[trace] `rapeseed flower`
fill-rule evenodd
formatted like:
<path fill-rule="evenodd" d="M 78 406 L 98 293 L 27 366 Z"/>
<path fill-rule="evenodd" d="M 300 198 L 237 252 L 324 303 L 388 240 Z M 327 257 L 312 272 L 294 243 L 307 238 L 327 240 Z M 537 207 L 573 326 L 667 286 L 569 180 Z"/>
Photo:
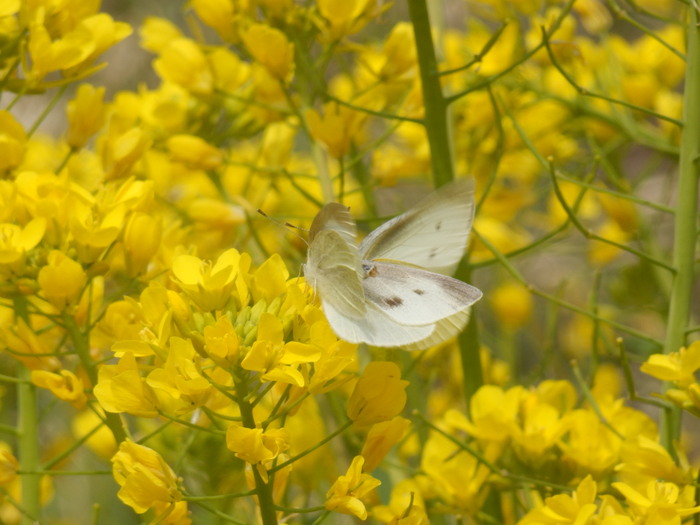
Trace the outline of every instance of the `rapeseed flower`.
<path fill-rule="evenodd" d="M 284 82 L 289 82 L 293 76 L 295 67 L 294 58 L 294 44 L 287 39 L 286 35 L 277 29 L 263 24 L 254 23 L 244 30 L 241 36 L 246 48 L 256 61 L 264 67 L 274 79 Z"/>
<path fill-rule="evenodd" d="M 83 381 L 72 372 L 68 370 L 62 370 L 58 373 L 54 373 L 43 370 L 33 370 L 31 374 L 31 380 L 33 384 L 41 388 L 45 388 L 51 391 L 57 398 L 70 403 L 76 408 L 80 409 L 85 405 L 87 398 L 84 390 Z"/>
<path fill-rule="evenodd" d="M 325 506 L 328 510 L 356 516 L 362 520 L 367 519 L 368 514 L 362 499 L 382 483 L 368 474 L 362 472 L 364 461 L 363 456 L 355 456 L 350 466 L 345 474 L 338 477 L 328 491 L 326 498 Z"/>
<path fill-rule="evenodd" d="M 133 508 L 137 513 L 142 514 L 151 509 L 156 509 L 158 515 L 166 517 L 174 511 L 178 513 L 183 513 L 182 505 L 186 507 L 186 503 L 182 501 L 182 494 L 177 486 L 178 480 L 172 470 L 158 453 L 151 449 L 127 439 L 120 446 L 118 451 L 112 458 L 114 478 L 121 487 L 118 493 L 119 498 L 126 504 Z"/>
<path fill-rule="evenodd" d="M 408 381 L 402 380 L 400 370 L 396 364 L 389 362 L 373 362 L 368 364 L 356 384 L 348 403 L 347 410 L 348 417 L 359 427 L 390 420 L 403 410 L 407 398 L 405 390 L 408 385 Z"/>

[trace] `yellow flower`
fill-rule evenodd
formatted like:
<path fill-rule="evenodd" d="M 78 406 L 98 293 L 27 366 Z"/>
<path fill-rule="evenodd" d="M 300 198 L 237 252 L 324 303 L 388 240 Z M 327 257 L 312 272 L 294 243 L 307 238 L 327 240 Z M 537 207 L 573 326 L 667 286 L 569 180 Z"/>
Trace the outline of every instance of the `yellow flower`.
<path fill-rule="evenodd" d="M 233 290 L 238 290 L 241 297 L 241 290 L 247 290 L 241 274 L 241 268 L 249 264 L 250 258 L 246 253 L 242 255 L 234 249 L 229 249 L 221 254 L 215 263 L 211 263 L 190 255 L 179 255 L 173 261 L 172 272 L 178 285 L 187 296 L 204 312 L 208 312 L 222 309 L 230 301 Z"/>
<path fill-rule="evenodd" d="M 158 399 L 158 406 L 161 411 L 178 415 L 189 413 L 206 402 L 212 388 L 208 380 L 201 375 L 194 361 L 197 355 L 191 340 L 177 337 L 170 338 L 167 359 L 163 365 L 156 368 L 147 375 L 146 382 Z"/>
<path fill-rule="evenodd" d="M 275 28 L 265 25 L 255 23 L 248 27 L 242 34 L 242 39 L 247 49 L 256 61 L 264 67 L 277 80 L 287 82 L 291 80 L 294 72 L 294 44 L 289 42 L 285 34 Z"/>
<path fill-rule="evenodd" d="M 18 275 L 23 273 L 22 267 L 26 257 L 26 253 L 37 245 L 42 239 L 45 233 L 46 227 L 46 221 L 42 218 L 38 218 L 30 221 L 23 228 L 14 224 L 0 224 L 0 276 L 11 273 Z"/>
<path fill-rule="evenodd" d="M 512 330 L 517 329 L 527 322 L 532 312 L 533 306 L 533 301 L 531 293 L 527 291 L 524 287 L 516 283 L 509 282 L 500 286 L 491 292 L 489 300 L 496 316 L 507 329 Z"/>
<path fill-rule="evenodd" d="M 21 0 L 5 0 L 0 6 L 0 17 L 7 17 L 15 14 L 19 11 L 21 4 Z"/>
<path fill-rule="evenodd" d="M 366 367 L 362 375 L 358 380 L 348 402 L 347 415 L 357 426 L 364 426 L 390 420 L 402 411 L 407 399 L 405 390 L 409 382 L 401 379 L 401 373 L 399 367 L 393 362 L 371 362 Z"/>
<path fill-rule="evenodd" d="M 234 329 L 230 319 L 227 316 L 223 315 L 219 317 L 214 325 L 207 326 L 203 329 L 204 343 L 204 348 L 208 355 L 218 364 L 223 367 L 227 367 L 236 362 L 240 355 L 240 338 Z"/>
<path fill-rule="evenodd" d="M 392 489 L 390 500 L 388 505 L 379 505 L 372 508 L 372 516 L 383 523 L 388 523 L 391 525 L 429 525 L 429 521 L 425 509 L 425 505 L 418 485 L 413 479 L 405 479 L 395 484 Z"/>
<path fill-rule="evenodd" d="M 81 409 L 85 404 L 87 399 L 85 394 L 82 380 L 73 373 L 65 369 L 57 373 L 40 370 L 33 370 L 31 373 L 31 382 L 38 387 L 48 389 L 57 397 L 62 400 L 70 402 L 76 408 Z"/>
<path fill-rule="evenodd" d="M 637 488 L 645 487 L 649 481 L 661 479 L 681 485 L 692 483 L 693 474 L 691 468 L 681 468 L 686 461 L 682 458 L 677 464 L 666 449 L 655 440 L 643 435 L 638 435 L 625 440 L 622 445 L 621 456 L 621 463 L 617 465 L 615 469 L 619 474 L 621 480 Z"/>
<path fill-rule="evenodd" d="M 115 413 L 120 413 L 124 412 L 141 417 L 153 417 L 158 414 L 156 397 L 152 390 L 141 377 L 139 368 L 132 353 L 125 353 L 116 365 L 102 365 L 98 372 L 98 381 L 94 388 L 94 394 L 104 410 Z"/>
<path fill-rule="evenodd" d="M 402 22 L 395 25 L 386 39 L 383 46 L 382 53 L 385 62 L 379 73 L 380 80 L 388 83 L 400 81 L 412 77 L 417 63 L 415 39 L 412 25 L 406 22 Z"/>
<path fill-rule="evenodd" d="M 103 13 L 97 13 L 93 15 L 83 18 L 76 27 L 75 32 L 81 35 L 82 39 L 88 43 L 89 54 L 76 66 L 68 72 L 71 75 L 77 74 L 79 70 L 84 69 L 92 64 L 97 58 L 111 47 L 128 36 L 132 33 L 132 29 L 127 23 L 119 22 L 115 22 L 109 14 Z"/>
<path fill-rule="evenodd" d="M 623 495 L 638 517 L 640 523 L 657 524 L 669 524 L 680 523 L 681 518 L 700 512 L 700 506 L 692 506 L 695 501 L 695 488 L 692 484 L 684 486 L 681 490 L 675 483 L 653 480 L 648 483 L 645 496 L 625 483 L 615 482 L 610 484 Z"/>
<path fill-rule="evenodd" d="M 687 387 L 695 381 L 694 373 L 700 368 L 700 341 L 696 341 L 687 347 L 681 348 L 679 352 L 673 352 L 669 354 L 652 354 L 640 368 L 641 371 L 652 376 L 665 381 L 671 381 L 681 387 Z"/>
<path fill-rule="evenodd" d="M 612 18 L 607 8 L 598 0 L 583 0 L 575 3 L 573 8 L 581 17 L 582 24 L 587 31 L 592 34 L 598 34 L 607 30 L 612 23 Z"/>
<path fill-rule="evenodd" d="M 32 60 L 30 70 L 26 73 L 31 86 L 37 85 L 49 73 L 55 71 L 63 71 L 69 75 L 76 75 L 80 70 L 90 66 L 95 59 L 110 47 L 126 37 L 132 32 L 128 24 L 114 21 L 108 14 L 102 13 L 95 14 L 82 19 L 73 30 L 54 40 L 44 23 L 44 10 L 36 10 L 30 25 L 28 49 Z"/>
<path fill-rule="evenodd" d="M 134 165 L 138 162 L 148 149 L 151 143 L 150 139 L 138 126 L 119 134 L 109 137 L 102 142 L 102 160 L 105 171 L 105 178 L 110 181 L 123 178 L 129 176 Z"/>
<path fill-rule="evenodd" d="M 466 513 L 473 514 L 480 509 L 481 504 L 488 495 L 489 491 L 486 482 L 491 474 L 490 470 L 472 455 L 461 449 L 446 437 L 436 433 L 432 433 L 424 446 L 421 461 L 421 467 L 424 472 L 428 476 L 431 492 L 444 501 L 449 505 L 455 506 Z M 485 458 L 491 461 L 495 459 L 494 452 L 486 451 Z"/>
<path fill-rule="evenodd" d="M 17 471 L 19 468 L 19 462 L 13 454 L 9 446 L 4 442 L 0 442 L 0 486 L 9 484 L 17 478 Z"/>
<path fill-rule="evenodd" d="M 364 504 L 361 499 L 382 483 L 368 474 L 362 472 L 364 461 L 363 456 L 356 456 L 353 460 L 345 475 L 340 475 L 327 492 L 325 508 L 330 511 L 338 512 L 355 516 L 362 520 L 367 519 L 367 511 Z"/>
<path fill-rule="evenodd" d="M 213 28 L 223 40 L 230 42 L 235 41 L 236 33 L 235 29 L 236 19 L 234 16 L 234 4 L 232 0 L 192 0 L 191 5 L 201 20 L 207 25 Z"/>
<path fill-rule="evenodd" d="M 30 85 L 38 85 L 45 76 L 54 71 L 67 69 L 80 63 L 88 57 L 92 47 L 87 33 L 72 32 L 54 41 L 44 24 L 43 11 L 38 9 L 29 26 L 29 34 L 28 49 L 31 59 L 31 68 L 27 75 Z"/>
<path fill-rule="evenodd" d="M 154 53 L 160 53 L 173 41 L 179 38 L 183 38 L 183 35 L 176 25 L 166 19 L 157 17 L 147 17 L 139 29 L 139 34 L 141 38 L 141 46 L 145 49 Z"/>
<path fill-rule="evenodd" d="M 114 478 L 121 487 L 117 496 L 127 505 L 133 508 L 137 513 L 142 514 L 158 505 L 166 504 L 163 513 L 171 511 L 173 506 L 182 499 L 182 495 L 177 486 L 177 479 L 173 471 L 156 451 L 127 439 L 121 443 L 118 451 L 112 459 Z"/>
<path fill-rule="evenodd" d="M 67 132 L 66 141 L 71 148 L 78 149 L 83 147 L 87 142 L 91 136 L 101 129 L 104 124 L 106 116 L 106 107 L 103 101 L 105 91 L 104 87 L 96 88 L 89 84 L 81 84 L 77 91 L 75 98 L 67 103 L 67 112 L 69 127 Z"/>
<path fill-rule="evenodd" d="M 283 326 L 280 320 L 270 313 L 264 312 L 259 318 L 257 339 L 240 365 L 245 369 L 262 373 L 261 379 L 267 381 L 276 381 L 302 387 L 305 383 L 304 377 L 298 369 L 298 364 L 314 362 L 320 358 L 321 349 L 309 344 L 294 341 L 284 342 Z"/>
<path fill-rule="evenodd" d="M 314 373 L 311 377 L 309 385 L 309 391 L 314 394 L 323 393 L 338 387 L 353 378 L 350 374 L 341 375 L 346 369 L 350 365 L 355 361 L 357 345 L 339 340 L 328 324 L 326 319 L 321 315 L 314 322 L 307 321 L 310 327 L 309 343 L 322 349 L 320 358 L 314 365 Z M 314 309 L 320 314 L 319 308 L 309 305 L 308 309 Z M 309 312 L 307 309 L 304 314 L 305 319 Z"/>
<path fill-rule="evenodd" d="M 595 482 L 589 474 L 580 483 L 572 495 L 561 494 L 546 498 L 543 507 L 534 509 L 519 521 L 517 525 L 564 525 L 569 524 L 574 525 L 579 524 L 592 523 L 591 519 L 598 509 L 595 502 L 597 491 Z"/>
<path fill-rule="evenodd" d="M 588 253 L 589 260 L 595 265 L 603 266 L 610 263 L 623 253 L 622 249 L 616 246 L 603 242 L 597 240 L 593 240 Z M 599 237 L 624 245 L 629 239 L 630 235 L 625 231 L 614 221 L 610 220 L 606 220 L 595 232 Z"/>
<path fill-rule="evenodd" d="M 252 72 L 251 64 L 245 62 L 237 55 L 225 48 L 221 47 L 216 47 L 208 56 L 209 61 L 215 80 L 215 84 L 218 89 L 229 92 L 235 91 L 242 87 L 250 79 Z M 240 105 L 242 111 L 240 117 L 245 123 L 245 107 Z"/>
<path fill-rule="evenodd" d="M 45 298 L 58 309 L 61 310 L 77 302 L 87 281 L 87 276 L 81 265 L 68 257 L 62 252 L 54 250 L 49 253 L 48 264 L 39 270 L 38 281 Z"/>
<path fill-rule="evenodd" d="M 54 355 L 55 341 L 52 332 L 43 332 L 40 325 L 36 326 L 30 326 L 20 317 L 11 316 L 7 318 L 0 317 L 0 347 L 11 356 L 19 361 L 30 370 L 39 369 L 57 370 L 61 368 L 61 363 Z"/>
<path fill-rule="evenodd" d="M 365 440 L 361 453 L 361 455 L 365 460 L 364 470 L 370 472 L 376 468 L 393 446 L 401 440 L 410 426 L 410 421 L 401 417 L 396 417 L 388 421 L 380 422 L 372 426 Z"/>
<path fill-rule="evenodd" d="M 117 443 L 112 432 L 104 423 L 104 415 L 97 405 L 92 409 L 88 409 L 76 414 L 71 423 L 72 434 L 75 440 L 81 440 L 85 437 L 87 446 L 96 454 L 101 458 L 107 460 L 113 456 L 117 450 Z"/>
<path fill-rule="evenodd" d="M 125 227 L 123 239 L 127 271 L 130 276 L 135 276 L 143 273 L 160 247 L 162 236 L 162 225 L 160 217 L 141 212 L 135 212 L 129 218 Z"/>
<path fill-rule="evenodd" d="M 360 129 L 366 120 L 367 114 L 355 110 L 332 101 L 324 104 L 323 117 L 314 109 L 307 110 L 305 116 L 309 129 L 314 139 L 324 144 L 332 157 L 341 158 L 349 152 L 354 140 L 356 140 Z"/>
<path fill-rule="evenodd" d="M 235 453 L 236 457 L 251 464 L 265 463 L 276 458 L 283 452 L 289 448 L 288 442 L 289 438 L 287 432 L 284 428 L 280 429 L 269 429 L 264 431 L 260 428 L 248 428 L 235 424 L 229 426 L 226 433 L 226 442 L 227 448 Z"/>
<path fill-rule="evenodd" d="M 17 166 L 21 163 L 24 157 L 25 149 L 25 144 L 27 140 L 26 132 L 21 124 L 8 111 L 0 110 L 0 173 L 4 172 Z"/>
<path fill-rule="evenodd" d="M 73 236 L 76 252 L 79 260 L 84 263 L 91 263 L 97 260 L 112 243 L 116 241 L 124 225 L 125 208 L 121 206 L 116 206 L 110 210 L 100 210 L 95 206 L 91 206 L 76 202 L 70 213 L 69 224 L 70 232 Z"/>
<path fill-rule="evenodd" d="M 287 286 L 286 282 L 289 277 L 289 272 L 284 261 L 280 255 L 275 253 L 266 260 L 254 271 L 250 288 L 251 288 L 252 296 L 254 301 L 263 300 L 270 302 L 287 291 Z"/>
<path fill-rule="evenodd" d="M 207 171 L 212 170 L 220 166 L 223 161 L 223 155 L 221 150 L 209 144 L 199 137 L 191 135 L 180 134 L 169 137 L 166 142 L 167 147 L 172 159 L 178 162 L 181 162 L 191 168 L 200 169 Z"/>
<path fill-rule="evenodd" d="M 160 56 L 154 61 L 153 66 L 155 70 L 163 79 L 178 85 L 196 95 L 206 95 L 212 92 L 214 83 L 211 67 L 205 55 L 198 44 L 188 38 L 178 38 L 169 42 L 160 52 Z"/>
<path fill-rule="evenodd" d="M 356 33 L 362 29 L 376 13 L 376 0 L 317 0 L 317 7 L 320 13 L 325 20 L 327 25 L 325 29 L 328 40 L 337 40 L 350 35 Z"/>

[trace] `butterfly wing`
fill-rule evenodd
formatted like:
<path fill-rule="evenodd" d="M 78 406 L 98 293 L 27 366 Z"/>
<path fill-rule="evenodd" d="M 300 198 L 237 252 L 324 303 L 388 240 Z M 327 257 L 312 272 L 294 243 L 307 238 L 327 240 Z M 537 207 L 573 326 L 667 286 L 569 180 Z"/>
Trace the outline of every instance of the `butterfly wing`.
<path fill-rule="evenodd" d="M 379 259 L 400 261 L 419 266 L 440 273 L 450 273 L 462 257 L 465 251 L 474 216 L 474 184 L 472 178 L 459 180 L 444 186 L 437 190 L 411 210 L 385 223 L 369 234 L 362 242 L 359 248 L 361 258 L 371 260 Z"/>
<path fill-rule="evenodd" d="M 338 232 L 345 241 L 351 245 L 355 245 L 357 238 L 356 225 L 354 220 L 347 207 L 339 203 L 328 203 L 319 212 L 314 219 L 309 230 L 309 244 L 313 243 L 318 234 L 322 231 L 330 229 Z"/>
<path fill-rule="evenodd" d="M 366 300 L 385 314 L 395 322 L 402 325 L 415 326 L 433 324 L 459 313 L 481 298 L 482 294 L 480 290 L 457 279 L 410 266 L 376 261 L 363 261 L 364 277 L 362 283 Z"/>
<path fill-rule="evenodd" d="M 363 317 L 366 313 L 365 299 L 362 284 L 362 268 L 354 236 L 355 224 L 346 207 L 334 203 L 325 206 L 313 221 L 310 233 L 310 242 L 304 271 L 306 278 L 319 295 L 324 305 L 329 304 L 340 314 L 352 318 Z"/>
<path fill-rule="evenodd" d="M 367 304 L 366 316 L 358 317 L 351 317 L 340 312 L 332 302 L 323 301 L 324 314 L 333 330 L 340 338 L 352 343 L 364 343 L 380 347 L 393 347 L 409 345 L 429 338 L 434 329 L 434 325 L 413 326 L 403 325 L 394 321 L 380 310 L 371 304 Z"/>
<path fill-rule="evenodd" d="M 439 321 L 434 325 L 434 329 L 428 337 L 415 343 L 404 345 L 403 349 L 409 351 L 423 350 L 444 342 L 456 336 L 461 333 L 466 325 L 470 315 L 470 308 L 468 307 L 457 313 Z"/>

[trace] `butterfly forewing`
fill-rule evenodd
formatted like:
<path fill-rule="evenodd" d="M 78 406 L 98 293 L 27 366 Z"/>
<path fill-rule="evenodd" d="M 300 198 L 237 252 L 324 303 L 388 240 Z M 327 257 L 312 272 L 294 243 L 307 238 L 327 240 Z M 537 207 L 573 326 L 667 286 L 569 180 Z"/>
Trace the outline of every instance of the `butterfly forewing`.
<path fill-rule="evenodd" d="M 453 278 L 409 266 L 375 261 L 364 261 L 365 278 L 362 282 L 365 296 L 370 302 L 398 323 L 410 326 L 432 324 L 461 311 L 478 300 L 482 294 L 478 289 L 463 282 Z"/>
<path fill-rule="evenodd" d="M 361 276 L 362 270 L 357 247 L 354 241 L 349 243 L 346 239 L 349 234 L 348 227 L 341 231 L 335 228 L 323 229 L 317 217 L 314 221 L 317 227 L 308 249 L 307 263 L 305 267 L 305 276 L 320 296 L 324 304 L 329 303 L 339 312 L 344 315 L 355 318 L 366 315 L 366 308 Z"/>
<path fill-rule="evenodd" d="M 356 245 L 357 239 L 356 225 L 354 220 L 347 207 L 339 203 L 328 203 L 319 212 L 314 219 L 309 230 L 309 242 L 312 243 L 316 237 L 321 231 L 330 229 L 338 232 L 347 243 L 352 245 Z"/>
<path fill-rule="evenodd" d="M 449 273 L 462 257 L 465 251 L 474 213 L 473 179 L 461 179 L 437 190 L 414 208 L 382 225 L 368 235 L 360 245 L 360 255 L 362 259 L 380 259 L 404 262 L 442 273 Z"/>

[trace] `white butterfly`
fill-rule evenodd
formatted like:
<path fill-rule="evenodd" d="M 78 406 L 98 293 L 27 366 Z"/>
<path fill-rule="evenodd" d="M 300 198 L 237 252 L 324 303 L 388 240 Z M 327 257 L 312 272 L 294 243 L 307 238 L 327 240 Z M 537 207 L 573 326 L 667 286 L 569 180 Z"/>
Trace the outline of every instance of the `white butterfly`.
<path fill-rule="evenodd" d="M 316 216 L 309 231 L 309 249 L 304 271 L 307 280 L 319 295 L 326 318 L 336 334 L 346 341 L 384 347 L 400 346 L 410 350 L 424 349 L 444 341 L 460 332 L 468 320 L 470 306 L 482 297 L 481 291 L 471 285 L 436 272 L 452 272 L 464 254 L 474 215 L 473 180 L 465 179 L 444 186 L 430 195 L 416 207 L 380 226 L 357 245 L 355 223 L 348 208 L 338 203 L 326 204 Z"/>

